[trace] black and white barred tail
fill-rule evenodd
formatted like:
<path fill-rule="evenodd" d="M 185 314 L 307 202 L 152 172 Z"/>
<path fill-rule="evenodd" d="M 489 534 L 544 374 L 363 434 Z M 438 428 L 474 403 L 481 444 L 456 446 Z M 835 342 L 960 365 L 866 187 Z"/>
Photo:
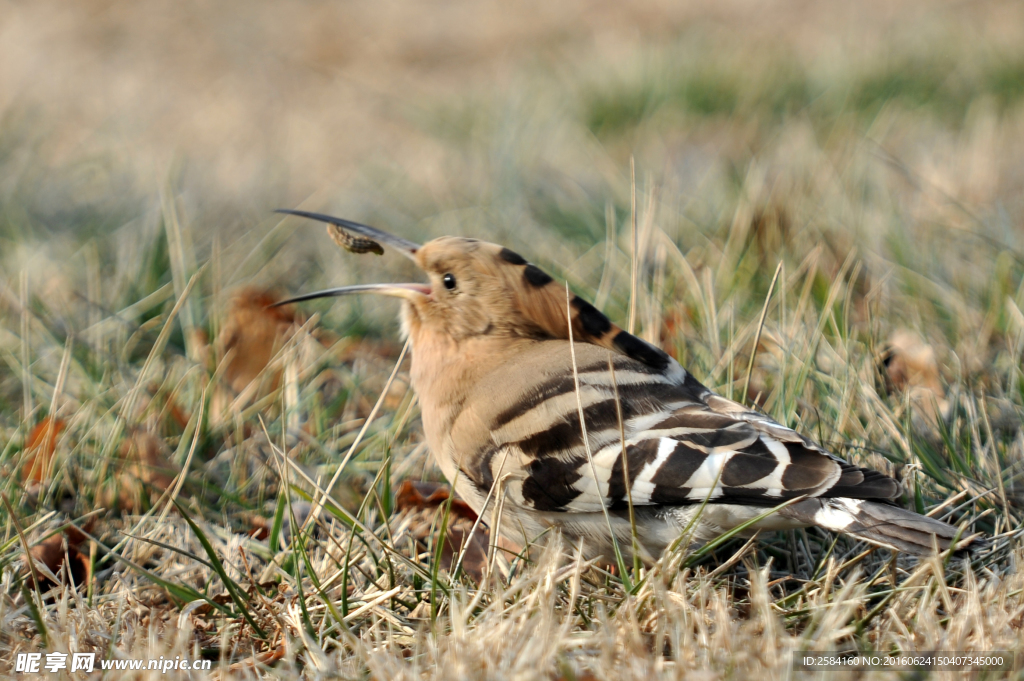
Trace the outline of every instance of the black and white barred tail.
<path fill-rule="evenodd" d="M 941 551 L 948 549 L 957 537 L 958 529 L 948 524 L 890 504 L 867 500 L 844 498 L 815 498 L 798 502 L 784 509 L 780 514 L 806 526 L 818 526 L 830 530 L 851 535 L 871 544 L 914 555 L 928 555 L 936 550 Z"/>

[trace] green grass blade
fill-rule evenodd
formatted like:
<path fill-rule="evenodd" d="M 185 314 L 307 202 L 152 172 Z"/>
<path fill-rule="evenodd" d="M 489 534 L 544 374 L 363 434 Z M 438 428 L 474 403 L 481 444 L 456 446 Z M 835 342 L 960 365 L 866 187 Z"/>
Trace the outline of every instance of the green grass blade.
<path fill-rule="evenodd" d="M 29 610 L 30 616 L 35 624 L 44 649 L 49 647 L 49 632 L 35 599 L 26 587 L 23 581 L 19 581 L 18 585 L 21 595 Z"/>
<path fill-rule="evenodd" d="M 171 499 L 200 542 L 210 559 L 212 567 L 221 579 L 230 596 L 241 614 L 261 639 L 266 639 L 266 634 L 253 618 L 247 607 L 248 596 L 228 575 L 220 559 L 210 541 L 177 500 Z"/>
<path fill-rule="evenodd" d="M 280 549 L 279 544 L 281 531 L 283 524 L 286 501 L 286 488 L 282 487 L 280 494 L 279 494 L 272 526 L 268 540 L 268 545 L 272 554 L 276 554 Z"/>

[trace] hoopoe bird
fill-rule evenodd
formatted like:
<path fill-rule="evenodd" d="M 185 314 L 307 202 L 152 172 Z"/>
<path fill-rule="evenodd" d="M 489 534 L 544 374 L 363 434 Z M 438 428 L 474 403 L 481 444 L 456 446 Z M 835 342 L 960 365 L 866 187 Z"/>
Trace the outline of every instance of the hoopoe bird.
<path fill-rule="evenodd" d="M 583 541 L 585 555 L 612 559 L 612 532 L 624 556 L 632 556 L 634 525 L 640 557 L 651 563 L 687 531 L 696 545 L 760 517 L 742 533 L 818 526 L 894 550 L 919 555 L 949 548 L 959 535 L 956 527 L 899 507 L 900 483 L 884 474 L 846 462 L 799 433 L 708 389 L 667 353 L 616 326 L 605 315 L 517 253 L 501 246 L 469 238 L 441 237 L 421 245 L 356 222 L 305 211 L 280 210 L 286 213 L 322 221 L 363 238 L 353 252 L 367 252 L 376 241 L 410 258 L 427 275 L 428 283 L 366 284 L 331 289 L 294 297 L 286 303 L 369 292 L 402 299 L 401 327 L 411 343 L 411 381 L 419 399 L 427 444 L 446 478 L 481 517 L 498 496 L 496 485 L 503 487 L 503 532 L 530 539 L 556 528 L 573 543 Z M 791 502 L 770 515 L 765 512 Z"/>

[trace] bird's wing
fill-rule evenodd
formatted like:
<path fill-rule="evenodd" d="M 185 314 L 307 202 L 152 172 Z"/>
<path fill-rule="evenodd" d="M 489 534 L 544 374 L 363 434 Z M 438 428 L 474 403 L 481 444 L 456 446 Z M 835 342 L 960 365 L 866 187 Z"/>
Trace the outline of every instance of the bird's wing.
<path fill-rule="evenodd" d="M 511 495 L 521 504 L 542 511 L 590 512 L 600 510 L 602 504 L 613 508 L 625 506 L 630 495 L 633 505 L 695 505 L 705 501 L 770 507 L 795 496 L 840 497 L 889 501 L 900 494 L 899 483 L 883 474 L 842 461 L 787 427 L 713 393 L 687 374 L 683 381 L 651 371 L 624 357 L 614 359 L 614 378 L 606 363 L 585 364 L 578 369 L 579 389 L 572 371 L 553 372 L 531 386 L 500 413 L 488 415 L 489 443 L 462 468 L 484 493 L 498 476 L 508 475 Z M 582 404 L 590 451 L 589 458 L 578 414 Z"/>

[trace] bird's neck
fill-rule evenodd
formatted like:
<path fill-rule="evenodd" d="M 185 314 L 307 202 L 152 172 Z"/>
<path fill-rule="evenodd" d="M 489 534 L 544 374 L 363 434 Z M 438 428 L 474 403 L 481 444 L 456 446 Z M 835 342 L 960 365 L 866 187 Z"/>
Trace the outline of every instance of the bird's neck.
<path fill-rule="evenodd" d="M 470 389 L 492 370 L 499 358 L 507 358 L 512 346 L 523 341 L 516 339 L 480 336 L 457 340 L 444 333 L 435 333 L 421 326 L 412 333 L 411 381 L 420 401 L 423 423 L 428 445 L 439 457 L 439 462 L 445 467 L 439 456 L 444 449 L 442 444 L 455 419 L 463 409 Z"/>

